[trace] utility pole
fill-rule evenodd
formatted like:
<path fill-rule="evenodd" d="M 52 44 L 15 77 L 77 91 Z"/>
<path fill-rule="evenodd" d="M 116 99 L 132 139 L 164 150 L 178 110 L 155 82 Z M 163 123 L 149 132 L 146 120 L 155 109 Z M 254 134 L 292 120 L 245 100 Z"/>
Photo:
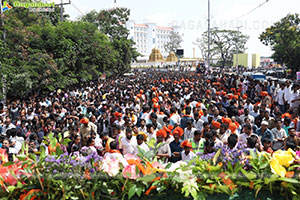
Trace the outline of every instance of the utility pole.
<path fill-rule="evenodd" d="M 63 7 L 64 5 L 68 5 L 71 4 L 71 0 L 68 1 L 70 2 L 66 3 L 63 3 L 63 0 L 61 0 L 61 4 L 57 4 L 60 5 L 60 20 L 62 23 L 64 19 L 63 18 Z"/>
<path fill-rule="evenodd" d="M 211 41 L 210 34 L 210 0 L 208 0 L 208 56 L 207 58 L 208 70 L 210 70 L 210 39 Z"/>
<path fill-rule="evenodd" d="M 237 51 L 236 56 L 236 64 L 238 75 L 239 73 L 239 68 L 238 61 L 239 49 L 237 44 L 236 47 L 237 48 L 236 51 Z M 243 27 L 244 26 L 239 26 L 237 27 L 236 27 L 238 31 L 239 33 L 239 29 Z"/>

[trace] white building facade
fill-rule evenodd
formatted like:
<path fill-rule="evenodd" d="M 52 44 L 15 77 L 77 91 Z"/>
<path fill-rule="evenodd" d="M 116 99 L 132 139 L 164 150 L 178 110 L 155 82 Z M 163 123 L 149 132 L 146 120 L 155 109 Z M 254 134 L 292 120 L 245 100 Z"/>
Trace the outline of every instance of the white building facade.
<path fill-rule="evenodd" d="M 135 21 L 131 20 L 130 20 L 126 23 L 126 27 L 129 31 L 129 39 L 131 39 L 136 43 L 135 47 L 137 50 L 145 59 L 149 57 L 153 48 L 158 48 L 160 51 L 163 57 L 167 57 L 170 53 L 166 51 L 164 47 L 166 43 L 170 40 L 169 36 L 172 31 L 178 32 L 178 27 L 164 27 L 158 26 L 154 23 L 139 24 L 135 24 Z"/>

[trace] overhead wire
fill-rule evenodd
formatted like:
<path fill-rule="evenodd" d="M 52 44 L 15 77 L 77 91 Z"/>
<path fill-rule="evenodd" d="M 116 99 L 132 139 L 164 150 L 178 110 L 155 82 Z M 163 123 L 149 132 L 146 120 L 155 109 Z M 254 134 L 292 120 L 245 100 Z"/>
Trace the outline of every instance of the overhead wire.
<path fill-rule="evenodd" d="M 85 15 L 73 2 L 70 4 L 79 12 L 83 15 Z"/>
<path fill-rule="evenodd" d="M 234 19 L 229 21 L 230 22 L 226 22 L 218 26 L 223 26 L 238 20 L 250 14 L 263 6 L 267 3 L 269 2 L 269 0 L 265 0 L 265 1 L 254 8 L 246 13 Z"/>

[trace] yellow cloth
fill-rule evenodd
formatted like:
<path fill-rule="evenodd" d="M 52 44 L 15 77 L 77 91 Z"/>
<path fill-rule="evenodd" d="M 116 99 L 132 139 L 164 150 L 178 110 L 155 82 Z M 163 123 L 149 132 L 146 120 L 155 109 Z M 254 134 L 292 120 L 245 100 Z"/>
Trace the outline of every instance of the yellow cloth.
<path fill-rule="evenodd" d="M 106 143 L 105 150 L 105 152 L 109 152 L 111 150 L 110 147 L 110 143 L 114 141 L 115 140 L 109 137 L 108 138 L 108 139 Z"/>

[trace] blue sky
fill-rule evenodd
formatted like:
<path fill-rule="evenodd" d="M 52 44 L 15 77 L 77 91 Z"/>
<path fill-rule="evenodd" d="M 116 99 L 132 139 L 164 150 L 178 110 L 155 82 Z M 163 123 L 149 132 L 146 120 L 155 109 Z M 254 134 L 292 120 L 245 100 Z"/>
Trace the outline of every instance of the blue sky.
<path fill-rule="evenodd" d="M 240 29 L 243 33 L 250 36 L 247 46 L 247 53 L 258 53 L 264 56 L 268 56 L 272 54 L 270 48 L 262 44 L 257 37 L 268 27 L 285 16 L 289 13 L 300 13 L 300 0 L 271 0 L 250 14 L 236 21 L 230 21 L 245 14 L 265 1 L 266 0 L 210 0 L 211 4 L 211 9 L 212 27 L 217 27 L 220 29 L 236 29 L 236 27 L 243 26 Z M 193 43 L 203 32 L 207 30 L 207 0 L 124 0 L 117 0 L 118 6 L 126 7 L 131 9 L 131 19 L 136 21 L 136 23 L 143 23 L 147 21 L 155 22 L 160 26 L 176 25 L 181 26 L 181 32 L 183 35 L 183 42 L 181 47 L 185 49 L 185 56 L 191 57 L 194 47 L 196 50 L 196 56 L 201 57 L 200 52 Z M 65 10 L 71 17 L 71 19 L 75 19 L 81 16 L 81 12 L 86 13 L 94 9 L 98 11 L 102 9 L 111 8 L 113 4 L 114 0 L 72 0 L 73 5 L 66 5 Z"/>

